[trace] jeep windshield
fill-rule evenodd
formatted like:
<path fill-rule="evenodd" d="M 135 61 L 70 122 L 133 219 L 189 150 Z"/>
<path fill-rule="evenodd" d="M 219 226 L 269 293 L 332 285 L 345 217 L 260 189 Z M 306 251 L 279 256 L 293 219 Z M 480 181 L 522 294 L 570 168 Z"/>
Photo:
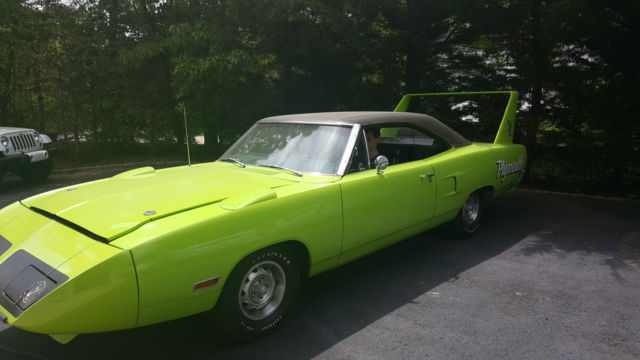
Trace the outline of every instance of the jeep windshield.
<path fill-rule="evenodd" d="M 221 156 L 220 161 L 238 162 L 248 165 L 261 166 L 284 169 L 300 173 L 333 175 L 337 174 L 342 157 L 345 151 L 352 127 L 342 126 L 290 123 L 258 123 L 250 129 L 232 146 Z"/>

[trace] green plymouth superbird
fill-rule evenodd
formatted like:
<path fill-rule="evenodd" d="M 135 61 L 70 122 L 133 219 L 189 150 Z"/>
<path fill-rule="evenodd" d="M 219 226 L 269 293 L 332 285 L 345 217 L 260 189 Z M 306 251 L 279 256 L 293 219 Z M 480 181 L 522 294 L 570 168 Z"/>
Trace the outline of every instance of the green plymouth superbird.
<path fill-rule="evenodd" d="M 33 332 L 48 334 L 64 344 L 78 334 L 138 327 L 208 311 L 226 332 L 239 339 L 249 339 L 269 333 L 288 316 L 303 280 L 441 224 L 450 223 L 453 230 L 464 236 L 478 232 L 485 201 L 516 187 L 524 171 L 527 153 L 522 145 L 513 145 L 517 92 L 491 92 L 509 95 L 509 101 L 494 143 L 472 143 L 431 116 L 406 112 L 411 97 L 434 94 L 406 94 L 394 112 L 338 112 L 277 116 L 259 120 L 216 162 L 156 170 L 151 167 L 136 169 L 108 178 L 54 190 L 11 204 L 0 211 L 0 321 Z"/>

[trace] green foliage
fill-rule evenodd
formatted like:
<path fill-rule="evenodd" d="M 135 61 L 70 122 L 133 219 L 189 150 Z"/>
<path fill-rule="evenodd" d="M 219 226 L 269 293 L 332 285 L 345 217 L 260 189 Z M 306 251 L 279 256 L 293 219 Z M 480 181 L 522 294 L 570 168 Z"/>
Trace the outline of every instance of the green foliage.
<path fill-rule="evenodd" d="M 640 196 L 640 138 L 639 103 L 634 92 L 640 82 L 639 49 L 632 42 L 640 31 L 640 5 L 637 1 L 539 0 L 330 0 L 247 0 L 243 1 L 165 0 L 3 0 L 0 4 L 0 125 L 32 127 L 61 134 L 76 158 L 82 157 L 85 139 L 99 147 L 119 144 L 122 148 L 141 142 L 159 144 L 184 144 L 183 106 L 190 120 L 190 137 L 199 132 L 205 135 L 206 151 L 218 154 L 259 117 L 287 113 L 341 110 L 391 110 L 403 93 L 418 91 L 516 89 L 522 94 L 515 139 L 527 145 L 529 153 L 528 183 L 565 190 Z M 475 140 L 491 141 L 500 118 L 503 99 L 478 97 L 465 102 L 451 98 L 411 104 L 414 111 L 429 112 Z"/>

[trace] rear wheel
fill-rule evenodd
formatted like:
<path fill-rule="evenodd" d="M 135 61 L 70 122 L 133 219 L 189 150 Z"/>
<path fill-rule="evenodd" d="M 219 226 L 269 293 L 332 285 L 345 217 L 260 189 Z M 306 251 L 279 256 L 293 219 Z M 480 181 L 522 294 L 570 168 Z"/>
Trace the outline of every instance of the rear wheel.
<path fill-rule="evenodd" d="M 484 194 L 480 191 L 475 191 L 469 195 L 469 196 L 465 201 L 453 223 L 454 232 L 461 237 L 467 237 L 472 235 L 479 231 L 484 208 Z"/>
<path fill-rule="evenodd" d="M 275 329 L 289 314 L 297 298 L 300 287 L 300 269 L 293 251 L 285 247 L 273 247 L 260 250 L 250 255 L 240 262 L 229 277 L 221 295 L 219 303 L 216 307 L 229 335 L 238 340 L 246 341 L 266 335 Z"/>

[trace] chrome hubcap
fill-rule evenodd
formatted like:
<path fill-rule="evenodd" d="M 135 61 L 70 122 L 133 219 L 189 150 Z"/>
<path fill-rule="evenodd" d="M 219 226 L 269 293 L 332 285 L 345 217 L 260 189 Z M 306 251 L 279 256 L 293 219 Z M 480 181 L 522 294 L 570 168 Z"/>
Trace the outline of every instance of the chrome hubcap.
<path fill-rule="evenodd" d="M 252 267 L 246 274 L 240 287 L 239 296 L 239 304 L 244 315 L 253 320 L 263 320 L 272 314 L 278 307 L 283 299 L 286 287 L 286 280 L 284 272 L 280 265 L 272 261 L 262 261 Z"/>
<path fill-rule="evenodd" d="M 462 218 L 463 222 L 467 225 L 471 224 L 475 222 L 478 216 L 480 204 L 480 201 L 477 195 L 472 195 L 467 198 L 464 204 L 462 210 Z"/>

